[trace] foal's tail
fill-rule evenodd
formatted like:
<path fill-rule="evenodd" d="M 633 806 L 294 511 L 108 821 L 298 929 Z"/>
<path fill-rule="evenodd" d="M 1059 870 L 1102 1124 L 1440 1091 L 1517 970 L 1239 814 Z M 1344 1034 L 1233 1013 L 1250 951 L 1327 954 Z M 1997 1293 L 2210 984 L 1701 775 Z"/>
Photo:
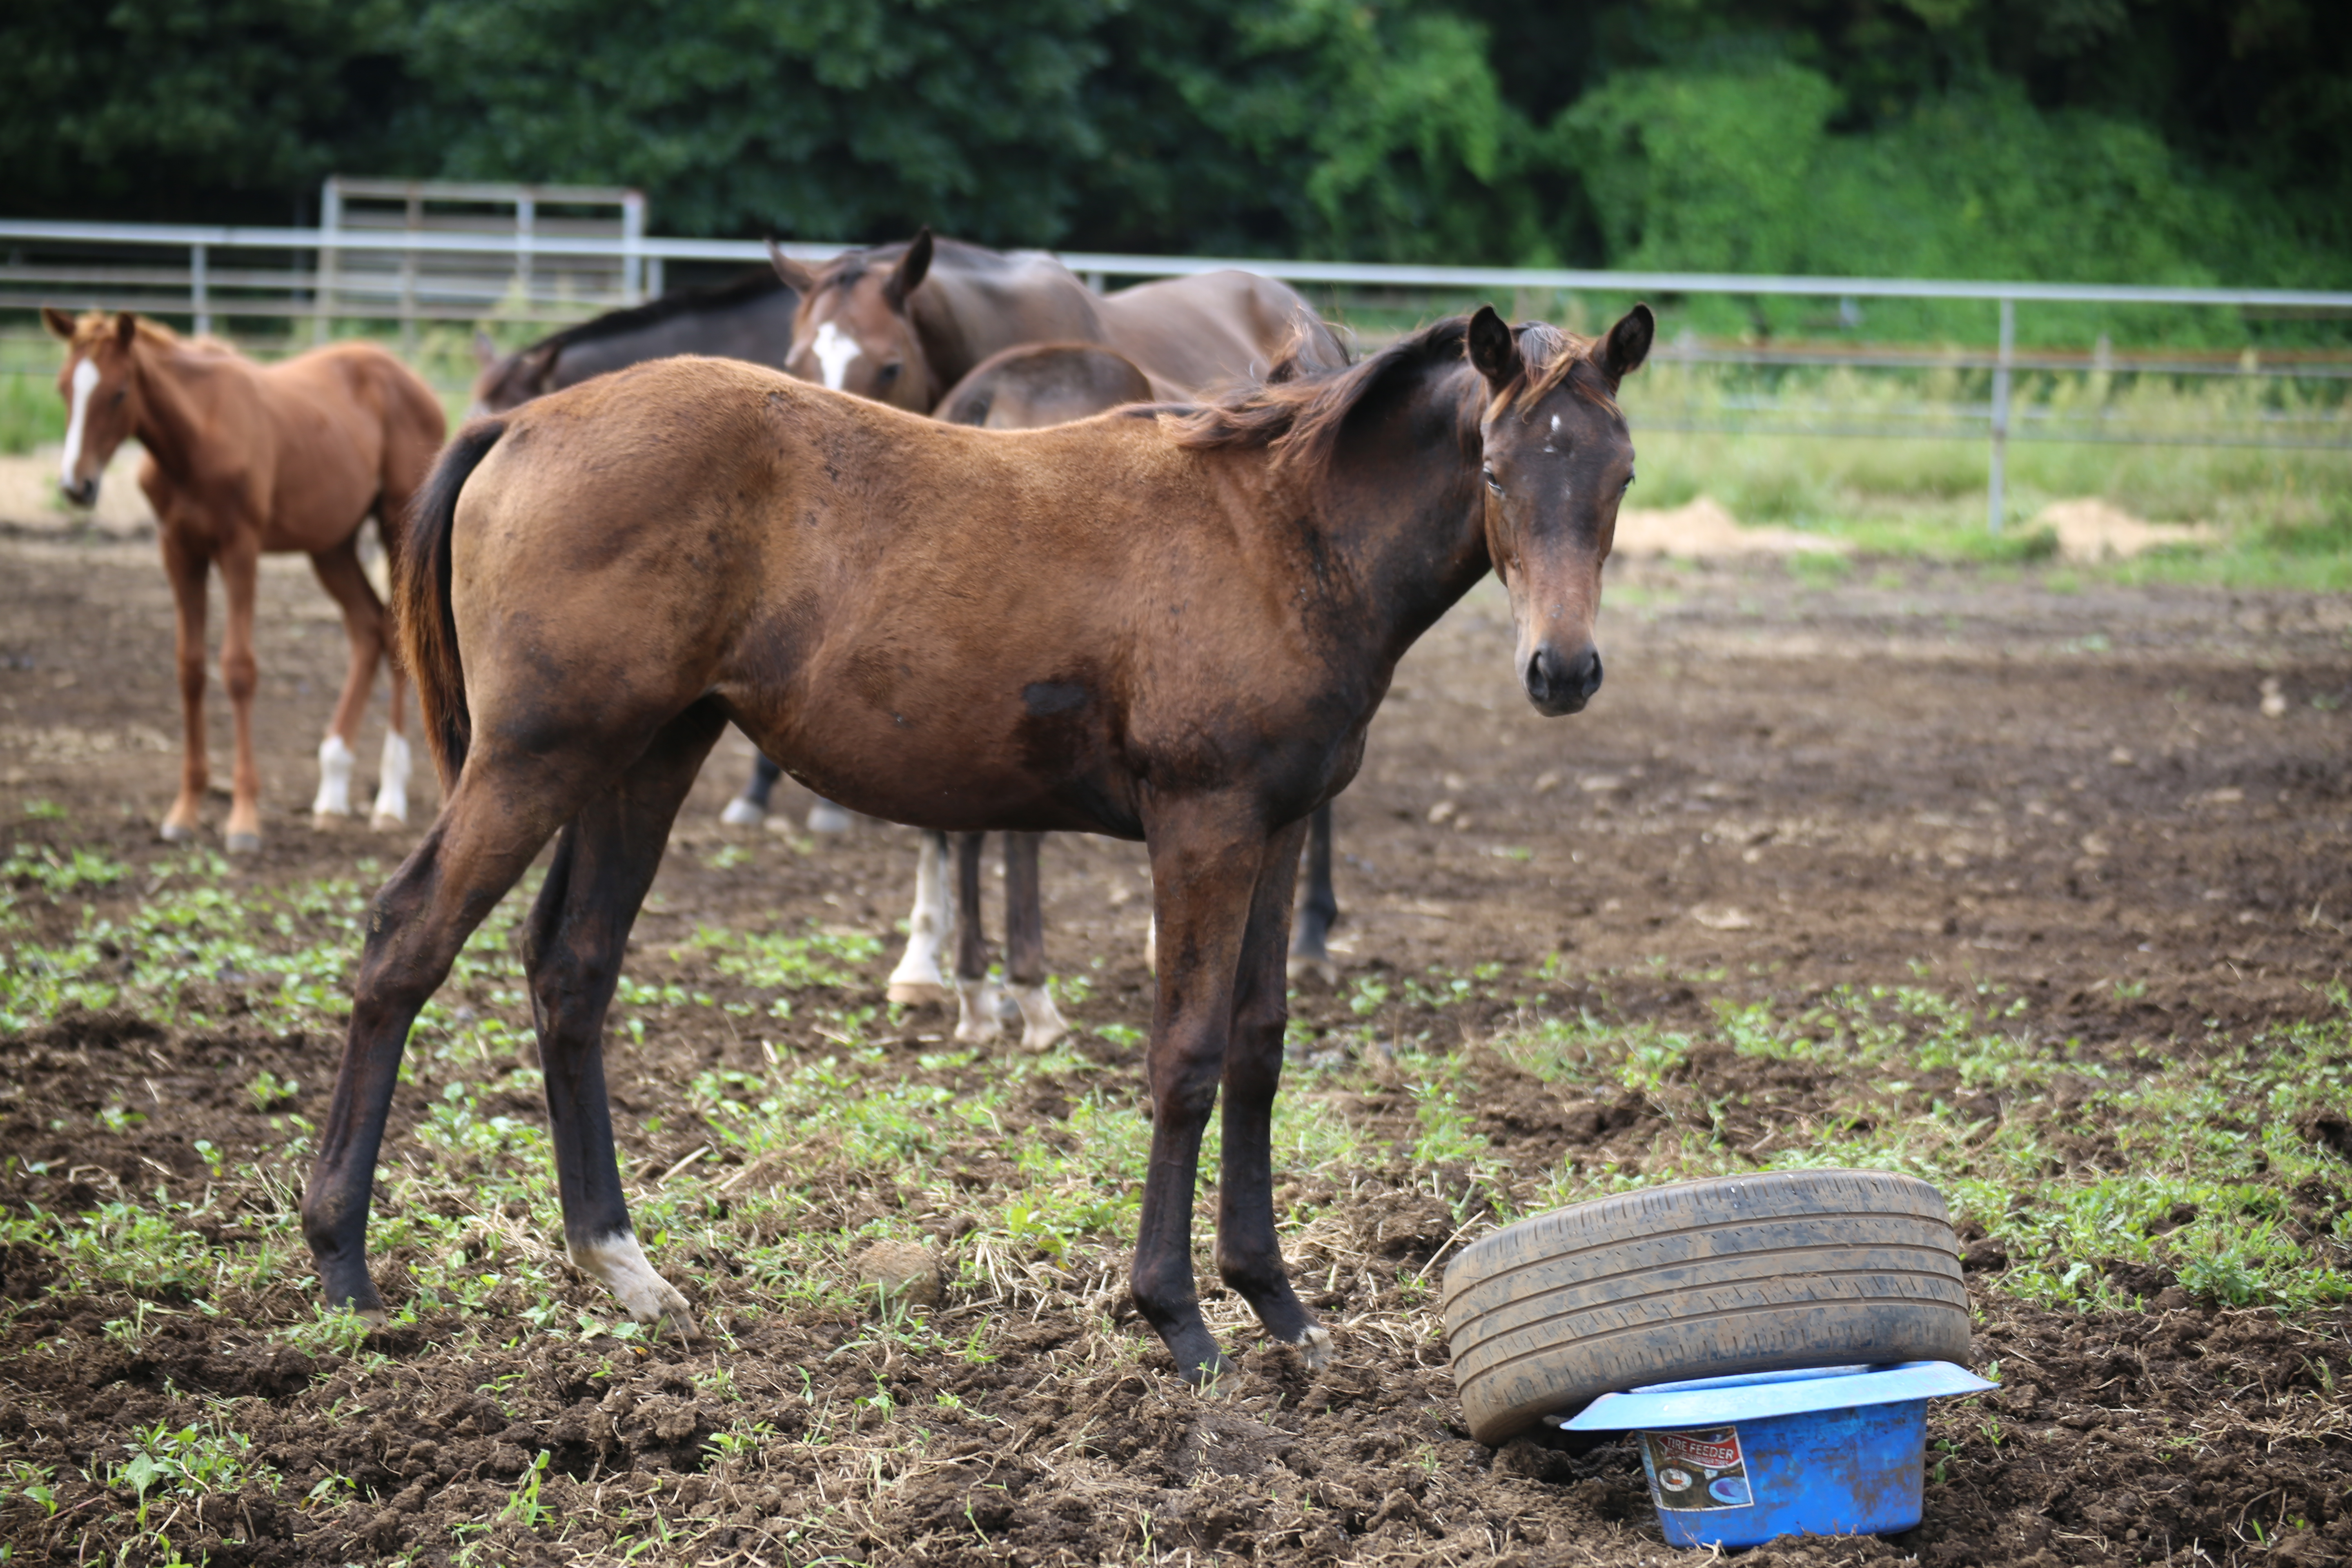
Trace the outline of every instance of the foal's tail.
<path fill-rule="evenodd" d="M 469 748 L 471 726 L 451 605 L 451 536 L 455 509 L 466 482 L 504 432 L 504 422 L 488 418 L 467 425 L 451 439 L 413 501 L 401 545 L 394 553 L 394 599 L 404 661 L 415 685 L 425 736 L 436 763 L 445 799 L 453 789 Z"/>

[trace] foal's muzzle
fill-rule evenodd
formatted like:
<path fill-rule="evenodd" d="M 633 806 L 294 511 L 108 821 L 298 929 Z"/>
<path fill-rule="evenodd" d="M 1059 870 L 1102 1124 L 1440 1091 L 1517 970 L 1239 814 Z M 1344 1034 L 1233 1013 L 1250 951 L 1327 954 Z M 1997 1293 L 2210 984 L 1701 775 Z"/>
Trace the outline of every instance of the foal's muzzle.
<path fill-rule="evenodd" d="M 61 489 L 68 500 L 75 505 L 87 508 L 95 505 L 100 491 L 100 479 L 96 476 L 77 479 L 69 482 L 61 481 Z"/>
<path fill-rule="evenodd" d="M 1601 686 L 1603 676 L 1602 659 L 1597 647 L 1590 644 L 1570 656 L 1547 644 L 1536 649 L 1523 673 L 1523 684 L 1534 706 L 1546 716 L 1561 716 L 1580 712 Z"/>

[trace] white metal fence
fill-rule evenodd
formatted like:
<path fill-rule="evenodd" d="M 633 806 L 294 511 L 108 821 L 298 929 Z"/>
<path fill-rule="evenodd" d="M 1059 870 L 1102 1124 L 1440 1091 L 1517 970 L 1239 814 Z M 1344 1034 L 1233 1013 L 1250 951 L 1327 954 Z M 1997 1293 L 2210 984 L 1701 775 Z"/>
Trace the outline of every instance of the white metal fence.
<path fill-rule="evenodd" d="M 410 342 L 419 321 L 572 321 L 660 293 L 666 262 L 763 264 L 761 243 L 646 236 L 642 198 L 627 191 L 540 186 L 497 227 L 425 222 L 426 201 L 514 202 L 514 187 L 441 186 L 426 196 L 407 182 L 330 182 L 329 222 L 317 229 L 0 220 L 0 311 L 39 307 L 125 310 L 190 319 L 200 331 L 220 320 L 284 319 L 326 339 L 341 319 L 398 322 Z M 1987 351 L 1856 350 L 1666 342 L 1656 352 L 1667 363 L 1990 372 L 1988 397 L 1905 411 L 1881 408 L 1866 422 L 1778 400 L 1723 403 L 1713 413 L 1644 422 L 1652 428 L 1825 436 L 1964 437 L 1989 441 L 1988 525 L 1998 532 L 2004 518 L 2007 445 L 2011 438 L 2150 444 L 2233 445 L 2352 450 L 2352 421 L 2342 400 L 2321 413 L 2283 411 L 2230 427 L 2155 431 L 2068 420 L 2015 418 L 2013 377 L 2035 370 L 2270 376 L 2318 382 L 2352 380 L 2352 353 L 2217 356 L 2018 353 L 2014 317 L 2019 303 L 2185 306 L 2352 316 L 2352 291 L 1392 265 L 1293 260 L 1063 253 L 1061 259 L 1095 286 L 1241 267 L 1299 285 L 1524 296 L 1530 292 L 1814 297 L 1852 304 L 1864 300 L 1980 301 L 1993 308 L 1994 348 Z M 539 206 L 612 205 L 622 216 L 606 232 L 532 221 Z M 359 198 L 404 202 L 405 221 L 361 225 L 346 220 Z M 801 260 L 822 262 L 849 247 L 800 242 L 782 247 Z"/>

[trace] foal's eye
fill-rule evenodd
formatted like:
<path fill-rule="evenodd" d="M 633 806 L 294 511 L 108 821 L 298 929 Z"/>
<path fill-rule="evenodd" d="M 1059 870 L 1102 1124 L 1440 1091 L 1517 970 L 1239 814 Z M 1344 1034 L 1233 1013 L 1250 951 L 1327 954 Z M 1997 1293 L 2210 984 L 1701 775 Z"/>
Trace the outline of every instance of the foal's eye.
<path fill-rule="evenodd" d="M 877 385 L 887 386 L 895 382 L 902 367 L 897 363 L 885 364 L 877 370 L 876 378 Z"/>
<path fill-rule="evenodd" d="M 1629 489 L 1633 487 L 1635 482 L 1635 476 L 1629 474 L 1623 488 Z"/>
<path fill-rule="evenodd" d="M 1503 486 L 1490 468 L 1483 470 L 1484 480 L 1488 489 L 1496 496 L 1499 498 L 1504 495 Z"/>

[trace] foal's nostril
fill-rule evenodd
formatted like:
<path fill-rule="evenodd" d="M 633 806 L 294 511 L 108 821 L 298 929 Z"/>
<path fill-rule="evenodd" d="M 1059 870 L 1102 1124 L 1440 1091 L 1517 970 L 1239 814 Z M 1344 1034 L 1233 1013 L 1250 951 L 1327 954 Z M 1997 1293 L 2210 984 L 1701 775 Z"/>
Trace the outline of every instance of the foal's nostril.
<path fill-rule="evenodd" d="M 1601 658 L 1597 648 L 1590 648 L 1585 655 L 1573 675 L 1582 698 L 1588 700 L 1601 689 L 1603 679 L 1603 666 Z"/>

